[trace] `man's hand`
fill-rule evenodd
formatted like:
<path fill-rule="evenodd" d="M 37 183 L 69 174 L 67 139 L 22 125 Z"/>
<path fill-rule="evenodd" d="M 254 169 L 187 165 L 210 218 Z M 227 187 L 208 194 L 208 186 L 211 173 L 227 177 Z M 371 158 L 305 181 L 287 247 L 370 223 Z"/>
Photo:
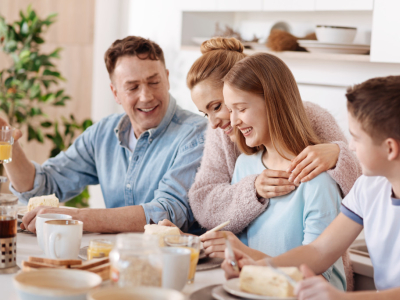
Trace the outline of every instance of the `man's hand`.
<path fill-rule="evenodd" d="M 285 195 L 291 192 L 295 189 L 295 184 L 288 180 L 290 173 L 282 171 L 266 169 L 256 178 L 255 185 L 256 190 L 258 196 L 267 199 L 271 198 Z"/>
<path fill-rule="evenodd" d="M 41 206 L 37 207 L 31 211 L 26 213 L 22 219 L 22 221 L 21 226 L 20 224 L 21 229 L 25 229 L 30 231 L 34 233 L 36 232 L 36 217 L 37 215 L 50 213 L 55 214 L 64 214 L 72 216 L 73 219 L 76 219 L 76 213 L 79 209 L 72 209 L 58 208 L 47 206 Z"/>
<path fill-rule="evenodd" d="M 322 299 L 327 300 L 344 299 L 346 295 L 345 293 L 336 289 L 328 282 L 321 276 L 316 276 L 313 272 L 309 267 L 305 265 L 300 265 L 300 271 L 302 272 L 305 279 L 299 282 L 296 287 L 294 292 L 297 296 L 299 300 L 317 300 Z"/>
<path fill-rule="evenodd" d="M 18 141 L 21 136 L 22 136 L 22 132 L 18 129 L 14 128 L 13 135 L 14 141 Z M 6 120 L 2 118 L 0 118 L 0 127 L 7 126 L 11 127 L 10 126 Z"/>
<path fill-rule="evenodd" d="M 226 245 L 225 238 L 228 238 L 233 248 L 241 250 L 244 245 L 237 237 L 236 235 L 231 232 L 227 231 L 218 231 L 216 232 L 207 232 L 200 236 L 200 238 L 203 243 L 204 250 L 206 255 L 210 257 L 216 257 L 225 258 L 225 249 Z"/>
<path fill-rule="evenodd" d="M 225 253 L 225 259 L 221 266 L 221 268 L 225 271 L 225 275 L 226 279 L 229 279 L 239 277 L 240 272 L 235 271 L 232 266 L 230 262 L 231 262 L 231 259 L 227 250 L 226 248 Z M 233 249 L 234 254 L 236 259 L 237 260 L 239 269 L 241 269 L 246 265 L 257 265 L 257 262 L 252 259 L 251 257 L 239 250 L 235 249 Z"/>
<path fill-rule="evenodd" d="M 292 173 L 289 178 L 289 182 L 292 182 L 297 185 L 301 182 L 306 182 L 311 180 L 317 176 L 321 173 L 326 171 L 335 167 L 338 160 L 339 155 L 340 151 L 340 147 L 336 144 L 317 144 L 319 145 L 310 146 L 306 147 L 297 157 L 293 159 L 291 164 L 287 171 Z"/>
<path fill-rule="evenodd" d="M 179 230 L 181 234 L 186 234 L 184 233 L 173 223 L 169 220 L 168 219 L 164 219 L 164 220 L 158 222 L 158 225 L 166 226 L 171 227 L 177 227 Z"/>

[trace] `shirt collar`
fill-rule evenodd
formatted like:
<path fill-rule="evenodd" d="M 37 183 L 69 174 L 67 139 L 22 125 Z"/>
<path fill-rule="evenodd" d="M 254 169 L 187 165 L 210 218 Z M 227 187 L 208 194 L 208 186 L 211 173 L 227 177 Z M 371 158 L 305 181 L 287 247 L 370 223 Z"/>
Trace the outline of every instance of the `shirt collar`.
<path fill-rule="evenodd" d="M 177 108 L 176 100 L 169 93 L 169 102 L 167 110 L 164 117 L 161 122 L 157 127 L 147 130 L 142 134 L 148 132 L 149 138 L 153 139 L 160 135 L 168 126 L 172 120 Z M 121 118 L 117 125 L 114 129 L 114 131 L 118 139 L 121 146 L 128 147 L 129 141 L 129 133 L 132 125 L 129 118 L 127 114 L 124 114 Z"/>
<path fill-rule="evenodd" d="M 400 206 L 400 199 L 398 199 L 394 197 L 394 193 L 392 189 L 391 199 L 392 201 L 392 205 L 396 206 Z"/>

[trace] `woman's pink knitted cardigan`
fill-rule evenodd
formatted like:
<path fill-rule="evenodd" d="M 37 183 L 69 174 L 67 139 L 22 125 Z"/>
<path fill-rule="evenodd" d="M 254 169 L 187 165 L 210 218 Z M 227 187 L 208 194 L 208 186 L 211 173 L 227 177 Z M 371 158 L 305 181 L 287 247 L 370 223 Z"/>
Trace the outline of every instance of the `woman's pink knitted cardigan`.
<path fill-rule="evenodd" d="M 254 183 L 257 175 L 251 175 L 244 178 L 238 183 L 231 185 L 231 181 L 236 161 L 240 153 L 237 147 L 221 129 L 213 130 L 210 126 L 207 132 L 204 152 L 201 164 L 189 193 L 189 200 L 194 216 L 202 227 L 210 229 L 230 219 L 230 223 L 225 229 L 238 234 L 245 228 L 265 210 L 266 205 L 259 202 L 257 197 Z M 335 143 L 341 148 L 338 161 L 334 169 L 328 170 L 329 174 L 339 185 L 344 195 L 348 193 L 356 180 L 361 174 L 361 169 L 356 157 L 349 148 L 345 137 L 332 115 L 326 110 L 315 104 L 308 102 L 303 102 L 308 117 L 315 132 L 322 141 Z M 344 257 L 344 264 L 348 265 L 348 257 Z M 353 284 L 348 281 L 349 289 Z"/>

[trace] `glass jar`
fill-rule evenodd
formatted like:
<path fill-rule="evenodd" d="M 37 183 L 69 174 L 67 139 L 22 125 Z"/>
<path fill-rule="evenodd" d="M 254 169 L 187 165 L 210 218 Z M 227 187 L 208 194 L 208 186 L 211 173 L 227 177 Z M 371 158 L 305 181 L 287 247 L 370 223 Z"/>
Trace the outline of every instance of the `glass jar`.
<path fill-rule="evenodd" d="M 1 270 L 4 270 L 16 267 L 16 258 L 17 224 L 18 198 L 11 194 L 0 194 L 0 259 L 0 273 L 4 273 Z"/>
<path fill-rule="evenodd" d="M 109 257 L 111 264 L 111 281 L 120 287 L 135 286 L 152 286 L 161 287 L 162 283 L 162 253 L 159 244 L 159 240 L 158 236 L 139 234 L 141 233 L 129 233 L 125 234 L 118 234 L 116 238 L 116 243 L 114 249 L 110 252 Z"/>

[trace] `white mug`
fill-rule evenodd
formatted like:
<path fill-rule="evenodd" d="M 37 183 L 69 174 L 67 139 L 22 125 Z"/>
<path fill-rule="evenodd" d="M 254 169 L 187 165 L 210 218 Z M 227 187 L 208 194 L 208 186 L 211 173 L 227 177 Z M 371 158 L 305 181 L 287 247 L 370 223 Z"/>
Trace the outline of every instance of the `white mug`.
<path fill-rule="evenodd" d="M 165 247 L 161 249 L 163 254 L 163 265 L 162 284 L 162 288 L 174 289 L 180 291 L 183 289 L 188 280 L 190 264 L 191 251 L 188 249 L 177 247 Z"/>
<path fill-rule="evenodd" d="M 52 220 L 48 221 L 45 221 L 43 228 L 43 236 L 46 256 L 53 259 L 77 259 L 79 252 L 81 243 L 83 228 L 83 222 L 75 220 Z"/>
<path fill-rule="evenodd" d="M 40 247 L 42 251 L 45 251 L 44 245 L 43 234 L 43 225 L 45 221 L 52 220 L 63 220 L 72 219 L 72 216 L 71 216 L 64 214 L 41 214 L 36 216 L 36 230 L 37 240 Z"/>

